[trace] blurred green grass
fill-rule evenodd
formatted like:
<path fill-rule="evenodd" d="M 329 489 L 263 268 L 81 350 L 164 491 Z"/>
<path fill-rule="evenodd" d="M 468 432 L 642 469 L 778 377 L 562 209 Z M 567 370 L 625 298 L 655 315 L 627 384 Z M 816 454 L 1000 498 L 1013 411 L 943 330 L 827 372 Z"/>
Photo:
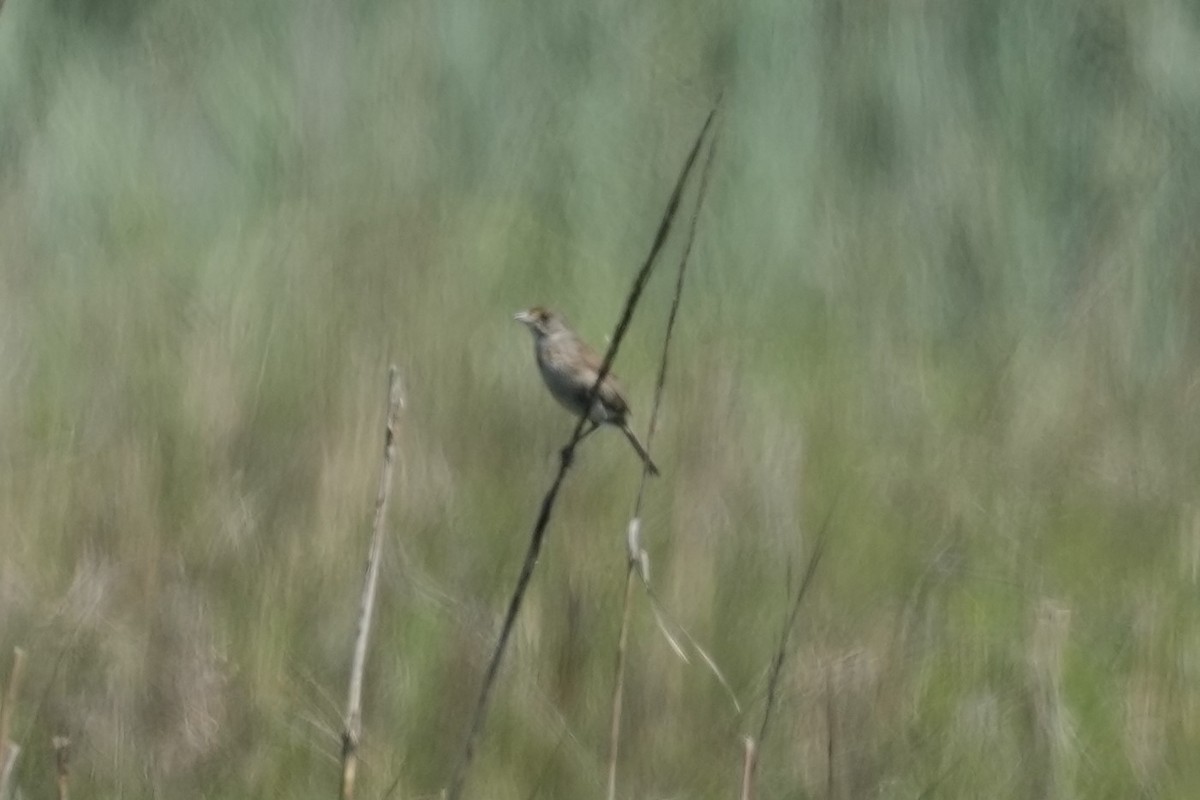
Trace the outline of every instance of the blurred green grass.
<path fill-rule="evenodd" d="M 52 793 L 51 734 L 72 735 L 77 791 L 110 796 L 301 796 L 333 791 L 341 703 L 377 464 L 386 364 L 399 363 L 408 391 L 378 630 L 367 672 L 364 796 L 379 796 L 397 775 L 401 796 L 430 796 L 446 783 L 539 499 L 571 422 L 543 392 L 512 311 L 537 302 L 558 306 L 595 342 L 609 330 L 695 128 L 718 91 L 726 92 L 722 137 L 677 341 L 645 531 L 662 599 L 711 650 L 750 709 L 736 719 L 710 676 L 675 661 L 642 608 L 632 646 L 621 779 L 627 797 L 732 795 L 742 731 L 755 730 L 788 582 L 840 491 L 829 553 L 802 618 L 761 769 L 764 796 L 813 797 L 1192 797 L 1200 786 L 1200 606 L 1198 242 L 1200 15 L 1184 0 L 670 3 L 388 3 L 7 1 L 0 26 L 0 647 L 27 646 L 32 670 L 16 722 L 26 746 L 19 778 L 30 797 Z M 562 497 L 471 782 L 481 797 L 583 797 L 601 785 L 633 463 L 619 436 L 590 440 Z M 658 274 L 617 364 L 645 421 L 671 280 Z"/>

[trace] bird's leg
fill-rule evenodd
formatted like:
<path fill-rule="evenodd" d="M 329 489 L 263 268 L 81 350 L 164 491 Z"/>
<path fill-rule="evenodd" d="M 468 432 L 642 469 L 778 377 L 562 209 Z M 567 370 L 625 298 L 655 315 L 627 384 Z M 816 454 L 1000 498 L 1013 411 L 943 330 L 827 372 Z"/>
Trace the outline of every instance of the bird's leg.
<path fill-rule="evenodd" d="M 591 426 L 585 430 L 576 441 L 576 446 L 586 438 L 593 433 L 600 427 L 599 423 L 589 419 L 587 423 Z"/>
<path fill-rule="evenodd" d="M 565 467 L 569 467 L 572 464 L 574 448 L 578 446 L 585 438 L 598 429 L 599 424 L 589 419 L 587 424 L 591 425 L 572 443 L 562 449 L 561 457 Z"/>

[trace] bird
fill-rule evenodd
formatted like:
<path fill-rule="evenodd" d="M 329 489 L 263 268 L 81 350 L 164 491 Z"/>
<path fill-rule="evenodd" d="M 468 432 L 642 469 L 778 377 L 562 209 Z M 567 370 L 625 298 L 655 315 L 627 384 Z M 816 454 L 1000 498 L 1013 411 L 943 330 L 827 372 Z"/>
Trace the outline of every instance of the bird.
<path fill-rule="evenodd" d="M 620 382 L 610 371 L 598 388 L 594 400 L 588 409 L 588 399 L 602 364 L 602 358 L 575 332 L 562 314 L 540 306 L 535 306 L 515 314 L 514 320 L 523 323 L 532 333 L 536 360 L 543 380 L 552 395 L 562 406 L 575 415 L 582 415 L 587 407 L 587 417 L 591 425 L 580 440 L 607 423 L 622 431 L 651 474 L 657 476 L 659 471 L 645 447 L 629 425 L 631 412 Z"/>

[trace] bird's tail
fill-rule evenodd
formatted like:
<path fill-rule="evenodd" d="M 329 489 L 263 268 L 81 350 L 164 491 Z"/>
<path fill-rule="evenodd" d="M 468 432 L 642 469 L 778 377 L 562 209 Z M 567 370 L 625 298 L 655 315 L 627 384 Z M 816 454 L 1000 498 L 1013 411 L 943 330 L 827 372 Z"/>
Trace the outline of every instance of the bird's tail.
<path fill-rule="evenodd" d="M 652 460 L 647 450 L 627 423 L 622 424 L 621 429 L 642 460 L 643 460 L 651 475 L 655 476 L 659 476 L 659 470 Z"/>

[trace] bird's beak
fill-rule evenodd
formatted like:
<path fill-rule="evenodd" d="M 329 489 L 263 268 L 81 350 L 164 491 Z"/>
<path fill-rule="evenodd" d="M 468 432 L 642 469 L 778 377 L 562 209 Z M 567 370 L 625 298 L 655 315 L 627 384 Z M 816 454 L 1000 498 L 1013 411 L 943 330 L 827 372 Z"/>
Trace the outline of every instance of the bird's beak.
<path fill-rule="evenodd" d="M 532 321 L 528 311 L 522 311 L 514 315 L 513 320 L 520 322 L 524 324 L 528 324 Z"/>

